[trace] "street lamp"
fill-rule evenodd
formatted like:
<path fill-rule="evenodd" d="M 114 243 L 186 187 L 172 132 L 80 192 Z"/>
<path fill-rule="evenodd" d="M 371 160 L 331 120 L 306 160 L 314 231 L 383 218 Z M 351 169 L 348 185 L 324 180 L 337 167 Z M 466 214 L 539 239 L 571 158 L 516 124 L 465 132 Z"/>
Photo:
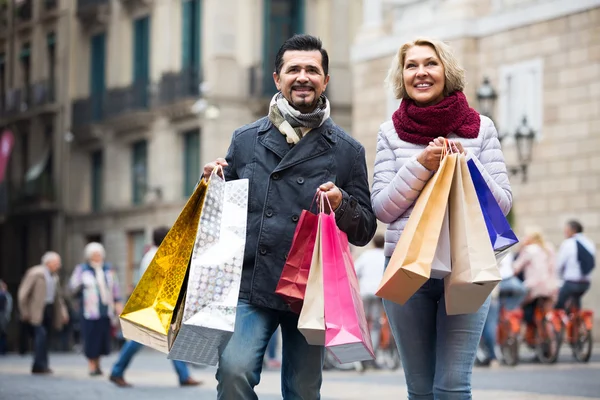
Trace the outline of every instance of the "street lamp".
<path fill-rule="evenodd" d="M 532 160 L 533 143 L 535 139 L 536 133 L 528 124 L 527 118 L 524 114 L 521 124 L 517 128 L 513 136 L 516 142 L 516 146 L 518 159 L 518 165 L 514 166 L 507 166 L 508 173 L 512 176 L 521 174 L 521 180 L 524 184 L 527 180 L 527 175 L 528 167 Z M 480 113 L 492 119 L 492 115 L 497 97 L 497 93 L 491 84 L 488 77 L 484 77 L 482 84 L 477 91 L 477 97 Z M 498 138 L 501 144 L 510 133 L 501 133 L 496 123 L 499 133 Z"/>

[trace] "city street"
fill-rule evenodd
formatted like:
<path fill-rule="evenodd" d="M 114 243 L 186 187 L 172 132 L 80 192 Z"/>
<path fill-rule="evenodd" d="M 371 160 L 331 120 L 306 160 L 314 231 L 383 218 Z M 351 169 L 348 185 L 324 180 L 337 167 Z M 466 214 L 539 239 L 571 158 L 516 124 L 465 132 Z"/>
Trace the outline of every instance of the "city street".
<path fill-rule="evenodd" d="M 126 377 L 136 387 L 127 389 L 117 388 L 106 378 L 116 354 L 102 361 L 105 377 L 91 378 L 87 375 L 85 358 L 77 354 L 51 354 L 52 376 L 30 376 L 29 371 L 31 358 L 12 355 L 0 358 L 0 400 L 59 400 L 72 399 L 83 400 L 110 399 L 129 400 L 146 399 L 211 400 L 216 398 L 215 391 L 214 368 L 191 369 L 194 378 L 203 380 L 205 384 L 199 388 L 178 388 L 176 376 L 168 360 L 160 353 L 146 349 L 134 359 Z M 551 366 L 539 365 L 527 361 L 529 355 L 525 353 L 524 362 L 517 367 L 476 368 L 473 381 L 475 400 L 500 399 L 531 400 L 556 400 L 600 398 L 600 346 L 596 345 L 596 353 L 589 364 L 578 364 L 573 361 L 569 351 L 564 351 L 558 364 Z M 361 399 L 394 400 L 406 398 L 404 380 L 401 371 L 391 372 L 368 372 L 364 374 L 354 372 L 326 371 L 322 393 L 324 400 Z M 261 400 L 281 399 L 279 384 L 279 371 L 265 371 L 257 391 Z"/>

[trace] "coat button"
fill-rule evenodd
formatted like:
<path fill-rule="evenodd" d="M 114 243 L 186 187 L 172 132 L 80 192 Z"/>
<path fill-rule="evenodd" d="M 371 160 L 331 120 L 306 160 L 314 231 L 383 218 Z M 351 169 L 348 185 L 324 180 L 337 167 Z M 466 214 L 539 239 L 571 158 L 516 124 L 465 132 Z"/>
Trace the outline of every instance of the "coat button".
<path fill-rule="evenodd" d="M 273 181 L 274 180 L 278 180 L 280 179 L 280 175 L 278 173 L 274 173 L 272 176 Z"/>
<path fill-rule="evenodd" d="M 300 177 L 298 178 L 297 179 L 297 183 L 301 185 L 304 183 L 304 178 Z"/>
<path fill-rule="evenodd" d="M 273 211 L 269 209 L 269 210 L 266 211 L 265 215 L 270 218 L 271 217 L 273 216 Z"/>
<path fill-rule="evenodd" d="M 262 255 L 266 255 L 267 252 L 265 248 L 261 248 L 260 250 L 260 254 Z"/>
<path fill-rule="evenodd" d="M 299 218 L 299 216 L 297 215 L 293 215 L 291 218 L 293 222 L 298 222 Z"/>

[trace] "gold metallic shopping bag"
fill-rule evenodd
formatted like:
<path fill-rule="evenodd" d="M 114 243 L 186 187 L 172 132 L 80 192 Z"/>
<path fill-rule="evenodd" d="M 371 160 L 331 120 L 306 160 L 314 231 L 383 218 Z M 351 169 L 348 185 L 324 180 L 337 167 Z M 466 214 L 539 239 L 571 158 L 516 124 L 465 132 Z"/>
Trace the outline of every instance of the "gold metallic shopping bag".
<path fill-rule="evenodd" d="M 182 300 L 181 291 L 186 289 L 183 286 L 192 253 L 208 185 L 204 179 L 202 179 L 160 246 L 156 254 L 128 300 L 120 317 L 122 331 L 125 338 L 138 342 L 168 354 L 173 339 L 169 333 L 169 326 L 173 323 L 175 311 Z"/>

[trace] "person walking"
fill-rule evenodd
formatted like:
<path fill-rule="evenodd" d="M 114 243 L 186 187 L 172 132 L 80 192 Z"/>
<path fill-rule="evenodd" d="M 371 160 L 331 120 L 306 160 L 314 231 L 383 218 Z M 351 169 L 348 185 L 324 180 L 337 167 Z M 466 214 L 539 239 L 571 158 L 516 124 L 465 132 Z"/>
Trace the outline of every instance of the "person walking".
<path fill-rule="evenodd" d="M 143 348 L 142 344 L 128 339 L 122 347 L 118 358 L 113 366 L 109 380 L 119 387 L 125 388 L 133 386 L 123 379 L 125 372 L 135 355 Z M 141 278 L 153 259 L 160 245 L 169 231 L 169 227 L 159 227 L 153 230 L 153 244 L 144 255 L 140 263 L 139 270 L 139 277 Z M 202 383 L 191 378 L 191 377 L 186 363 L 178 360 L 173 360 L 172 363 L 177 374 L 180 386 L 197 386 Z"/>
<path fill-rule="evenodd" d="M 384 250 L 387 264 L 410 217 L 414 204 L 426 184 L 439 167 L 445 140 L 456 151 L 473 160 L 482 174 L 505 215 L 509 213 L 512 203 L 512 194 L 497 132 L 492 121 L 469 106 L 464 92 L 465 74 L 450 46 L 438 40 L 419 38 L 402 45 L 393 60 L 387 80 L 401 104 L 390 120 L 381 125 L 378 135 L 371 200 L 377 218 L 388 225 Z M 475 314 L 447 315 L 444 293 L 444 279 L 429 279 L 403 306 L 384 299 L 384 306 L 401 355 L 409 399 L 426 399 L 464 400 L 471 399 L 471 378 L 476 352 L 488 311 L 489 298 Z"/>
<path fill-rule="evenodd" d="M 229 181 L 244 178 L 249 180 L 248 223 L 240 292 L 233 335 L 220 355 L 217 373 L 217 399 L 222 400 L 254 400 L 258 398 L 253 388 L 259 383 L 265 351 L 274 332 L 280 325 L 282 337 L 282 396 L 284 400 L 300 399 L 315 400 L 320 398 L 324 347 L 309 345 L 298 328 L 298 317 L 275 291 L 302 211 L 309 209 L 317 191 L 327 196 L 336 218 L 337 226 L 347 234 L 350 244 L 365 246 L 375 234 L 376 222 L 369 199 L 369 188 L 364 147 L 331 120 L 329 99 L 323 94 L 329 81 L 329 58 L 319 39 L 309 35 L 295 35 L 282 45 L 275 58 L 273 77 L 278 91 L 271 100 L 268 115 L 235 131 L 226 156 L 204 166 L 204 176 L 208 178 L 217 166 L 223 167 L 224 178 Z"/>
<path fill-rule="evenodd" d="M 116 272 L 110 264 L 105 262 L 105 250 L 101 243 L 91 242 L 84 249 L 85 262 L 76 266 L 70 279 L 69 286 L 73 294 L 78 298 L 80 303 L 81 329 L 84 347 L 84 353 L 88 361 L 89 376 L 99 376 L 103 374 L 100 365 L 100 357 L 110 354 L 111 338 L 111 326 L 118 321 L 116 319 L 122 310 L 122 305 L 118 280 Z"/>
<path fill-rule="evenodd" d="M 0 355 L 5 355 L 7 351 L 7 342 L 8 326 L 10 322 L 13 308 L 13 300 L 12 296 L 8 290 L 6 283 L 2 280 L 0 280 Z"/>
<path fill-rule="evenodd" d="M 69 318 L 57 273 L 61 267 L 61 258 L 58 253 L 50 251 L 42 255 L 41 264 L 30 268 L 23 278 L 18 290 L 18 304 L 21 320 L 33 327 L 34 337 L 34 358 L 31 372 L 35 374 L 49 374 L 53 371 L 49 368 L 48 347 L 48 339 L 53 328 L 58 331 L 68 322 Z"/>

